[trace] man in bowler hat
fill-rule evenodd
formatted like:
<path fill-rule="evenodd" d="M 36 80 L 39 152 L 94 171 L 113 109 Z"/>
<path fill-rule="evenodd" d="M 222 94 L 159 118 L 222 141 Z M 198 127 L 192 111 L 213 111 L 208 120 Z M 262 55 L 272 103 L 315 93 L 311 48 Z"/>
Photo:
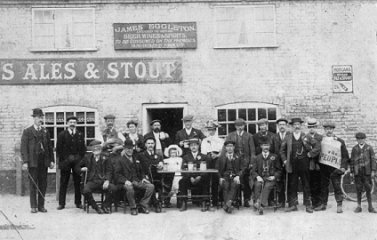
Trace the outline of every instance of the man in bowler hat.
<path fill-rule="evenodd" d="M 194 116 L 192 115 L 187 115 L 182 118 L 182 123 L 183 121 L 184 128 L 180 130 L 176 133 L 175 139 L 175 143 L 181 147 L 183 151 L 183 156 L 190 152 L 189 141 L 189 140 L 194 138 L 199 139 L 199 147 L 201 143 L 201 142 L 205 137 L 201 130 L 192 127 Z"/>
<path fill-rule="evenodd" d="M 43 212 L 47 212 L 44 206 L 45 200 L 45 196 L 47 185 L 47 167 L 54 168 L 54 161 L 52 143 L 51 145 L 49 133 L 42 125 L 44 115 L 42 110 L 36 107 L 33 111 L 32 116 L 34 120 L 34 124 L 23 131 L 21 142 L 21 155 L 23 162 L 23 168 L 27 169 L 29 173 L 30 191 L 30 197 L 31 213 Z"/>

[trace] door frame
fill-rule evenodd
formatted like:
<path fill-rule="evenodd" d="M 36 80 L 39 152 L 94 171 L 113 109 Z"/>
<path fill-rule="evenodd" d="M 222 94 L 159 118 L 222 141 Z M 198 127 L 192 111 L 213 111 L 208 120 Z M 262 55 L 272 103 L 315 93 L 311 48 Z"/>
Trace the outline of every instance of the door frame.
<path fill-rule="evenodd" d="M 143 135 L 144 135 L 148 132 L 149 128 L 148 118 L 148 114 L 147 110 L 150 109 L 155 109 L 174 108 L 183 108 L 183 116 L 187 115 L 188 111 L 187 106 L 188 108 L 188 104 L 187 102 L 184 102 L 180 103 L 143 103 L 142 106 L 142 125 Z M 183 123 L 182 126 L 183 128 Z"/>

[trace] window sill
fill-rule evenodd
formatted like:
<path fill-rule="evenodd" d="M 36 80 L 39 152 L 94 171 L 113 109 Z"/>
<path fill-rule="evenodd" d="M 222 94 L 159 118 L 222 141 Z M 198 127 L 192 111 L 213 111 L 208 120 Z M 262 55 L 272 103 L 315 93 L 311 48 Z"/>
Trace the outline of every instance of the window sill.
<path fill-rule="evenodd" d="M 217 49 L 237 49 L 254 48 L 277 48 L 280 46 L 276 45 L 270 45 L 268 46 L 215 46 L 212 48 Z"/>
<path fill-rule="evenodd" d="M 100 50 L 97 48 L 92 48 L 76 49 L 37 49 L 33 48 L 28 51 L 33 52 L 85 52 L 83 51 L 92 52 Z"/>

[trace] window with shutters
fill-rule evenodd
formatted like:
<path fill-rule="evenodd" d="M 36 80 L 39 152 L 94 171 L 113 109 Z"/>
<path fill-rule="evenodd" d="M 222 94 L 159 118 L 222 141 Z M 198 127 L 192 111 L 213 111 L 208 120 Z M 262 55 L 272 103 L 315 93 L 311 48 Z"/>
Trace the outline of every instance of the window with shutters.
<path fill-rule="evenodd" d="M 97 50 L 95 46 L 95 12 L 94 8 L 32 8 L 32 51 L 90 51 Z"/>
<path fill-rule="evenodd" d="M 246 123 L 245 130 L 252 134 L 254 134 L 259 131 L 257 123 L 259 119 L 265 118 L 269 120 L 268 130 L 274 133 L 277 131 L 276 125 L 276 121 L 279 115 L 277 105 L 262 103 L 245 102 L 241 103 L 233 103 L 217 106 L 217 117 L 218 121 L 221 126 L 218 130 L 219 137 L 225 137 L 231 132 L 236 130 L 235 128 L 234 121 L 239 118 L 245 119 Z"/>
<path fill-rule="evenodd" d="M 277 47 L 276 35 L 275 12 L 275 5 L 257 5 L 237 6 L 231 5 L 233 6 L 219 6 L 215 7 L 215 44 L 214 48 L 247 48 L 270 47 Z"/>

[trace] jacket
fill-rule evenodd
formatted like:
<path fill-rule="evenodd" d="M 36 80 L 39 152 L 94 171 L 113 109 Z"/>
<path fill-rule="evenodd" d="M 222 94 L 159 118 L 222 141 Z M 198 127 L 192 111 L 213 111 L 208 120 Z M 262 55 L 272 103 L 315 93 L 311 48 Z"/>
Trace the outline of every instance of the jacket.
<path fill-rule="evenodd" d="M 366 175 L 370 175 L 372 171 L 376 171 L 377 170 L 375 153 L 374 152 L 373 148 L 369 145 L 365 143 L 363 148 L 360 148 L 359 144 L 355 145 L 352 149 L 350 162 L 350 166 L 351 172 L 355 174 L 356 175 L 358 175 L 361 167 L 359 161 L 362 157 L 363 158 L 365 165 L 365 173 Z"/>

